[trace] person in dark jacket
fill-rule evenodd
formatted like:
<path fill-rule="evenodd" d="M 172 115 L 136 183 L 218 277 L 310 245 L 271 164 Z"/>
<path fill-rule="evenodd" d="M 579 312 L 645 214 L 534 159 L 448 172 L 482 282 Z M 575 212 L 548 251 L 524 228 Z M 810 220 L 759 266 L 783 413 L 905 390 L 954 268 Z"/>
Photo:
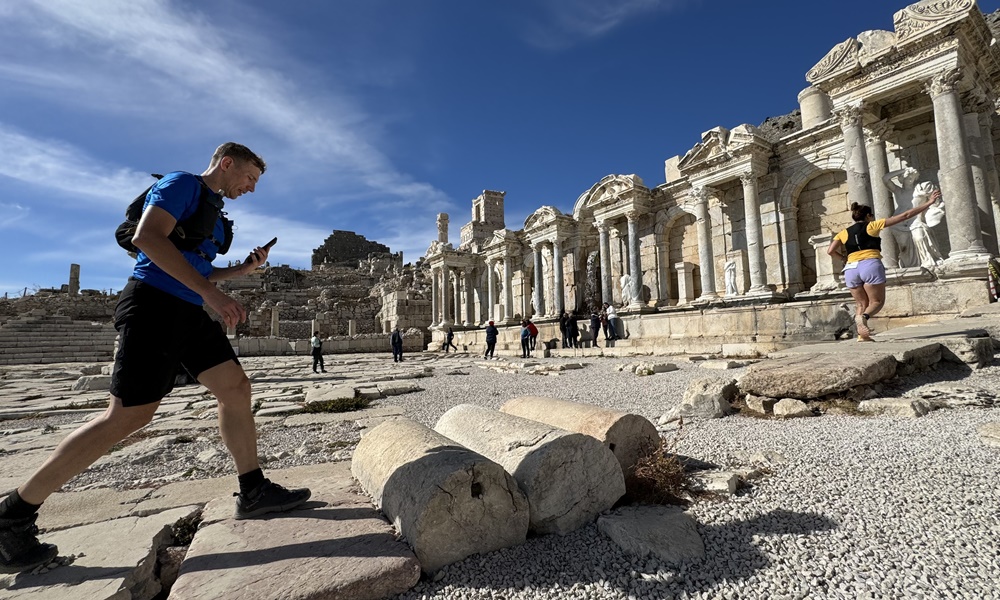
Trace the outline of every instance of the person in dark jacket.
<path fill-rule="evenodd" d="M 576 319 L 569 316 L 567 324 L 567 334 L 570 348 L 579 348 L 579 327 Z"/>
<path fill-rule="evenodd" d="M 530 343 L 531 335 L 528 321 L 522 321 L 521 324 L 520 336 L 522 352 L 522 358 L 530 358 Z"/>
<path fill-rule="evenodd" d="M 592 312 L 590 316 L 590 329 L 592 337 L 592 347 L 596 348 L 599 347 L 598 342 L 598 334 L 601 328 L 601 318 L 598 312 Z"/>
<path fill-rule="evenodd" d="M 443 348 L 447 354 L 449 352 L 449 348 L 453 348 L 457 353 L 457 347 L 453 344 L 454 334 L 452 328 L 449 328 L 447 334 L 445 343 L 443 346 Z"/>
<path fill-rule="evenodd" d="M 567 312 L 563 312 L 560 318 L 559 325 L 561 337 L 562 348 L 566 348 L 570 347 L 569 340 L 569 329 L 568 325 L 570 318 Z"/>
<path fill-rule="evenodd" d="M 403 336 L 397 325 L 391 334 L 390 339 L 394 362 L 401 362 L 403 359 Z"/>
<path fill-rule="evenodd" d="M 494 358 L 494 352 L 498 337 L 498 330 L 495 326 L 493 321 L 491 320 L 485 330 L 486 340 L 486 350 L 484 355 L 484 359 L 490 359 Z"/>

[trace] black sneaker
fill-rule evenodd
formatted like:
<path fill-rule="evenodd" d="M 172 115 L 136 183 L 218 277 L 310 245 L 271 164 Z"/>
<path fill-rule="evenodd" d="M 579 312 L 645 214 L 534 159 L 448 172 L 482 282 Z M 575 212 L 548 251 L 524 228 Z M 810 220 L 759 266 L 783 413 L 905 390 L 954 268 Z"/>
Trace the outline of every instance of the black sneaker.
<path fill-rule="evenodd" d="M 0 519 L 0 573 L 10 574 L 30 570 L 41 565 L 47 564 L 57 557 L 58 551 L 55 545 L 44 543 L 40 543 L 37 537 L 38 529 L 35 524 L 37 513 L 29 517 L 20 519 Z"/>
<path fill-rule="evenodd" d="M 308 488 L 289 489 L 265 479 L 258 487 L 248 494 L 236 493 L 232 494 L 236 497 L 236 509 L 234 518 L 238 520 L 257 517 L 269 513 L 289 511 L 298 507 L 307 501 L 311 497 L 311 492 Z"/>

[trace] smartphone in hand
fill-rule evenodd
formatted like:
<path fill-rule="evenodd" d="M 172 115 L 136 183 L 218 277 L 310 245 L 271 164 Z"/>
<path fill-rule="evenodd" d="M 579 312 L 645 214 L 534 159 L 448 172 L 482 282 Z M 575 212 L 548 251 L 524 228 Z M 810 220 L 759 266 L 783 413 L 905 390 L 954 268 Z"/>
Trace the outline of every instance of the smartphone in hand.
<path fill-rule="evenodd" d="M 277 241 L 277 237 L 274 237 L 263 246 L 264 249 L 270 249 Z M 255 257 L 255 253 L 251 252 L 247 257 L 246 262 L 252 261 Z"/>

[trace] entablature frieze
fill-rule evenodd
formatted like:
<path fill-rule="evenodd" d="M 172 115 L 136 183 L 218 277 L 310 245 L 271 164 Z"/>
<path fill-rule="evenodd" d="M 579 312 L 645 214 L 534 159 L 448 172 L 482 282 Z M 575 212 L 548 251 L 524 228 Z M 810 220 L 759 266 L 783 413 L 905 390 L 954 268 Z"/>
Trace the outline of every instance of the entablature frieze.
<path fill-rule="evenodd" d="M 689 174 L 690 184 L 695 187 L 716 187 L 734 180 L 740 179 L 744 174 L 750 172 L 759 176 L 767 174 L 770 154 L 770 149 L 767 155 L 755 154 L 742 157 L 735 159 L 724 165 L 719 165 L 715 168 Z"/>
<path fill-rule="evenodd" d="M 601 208 L 594 211 L 594 220 L 604 222 L 610 226 L 614 222 L 622 220 L 626 220 L 629 213 L 646 214 L 651 212 L 651 202 L 646 198 L 640 200 L 634 200 L 620 203 L 614 206 Z"/>

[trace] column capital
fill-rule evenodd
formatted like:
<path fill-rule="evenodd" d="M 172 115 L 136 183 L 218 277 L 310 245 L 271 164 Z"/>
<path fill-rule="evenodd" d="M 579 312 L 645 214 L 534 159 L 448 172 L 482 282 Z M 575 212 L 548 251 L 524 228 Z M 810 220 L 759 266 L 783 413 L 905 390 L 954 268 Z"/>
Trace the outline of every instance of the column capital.
<path fill-rule="evenodd" d="M 860 102 L 854 102 L 845 105 L 833 112 L 839 123 L 841 129 L 845 129 L 861 125 L 863 109 L 863 104 Z"/>
<path fill-rule="evenodd" d="M 715 190 L 706 186 L 693 186 L 691 194 L 694 199 L 696 204 L 707 204 L 709 198 L 713 195 Z"/>
<path fill-rule="evenodd" d="M 740 180 L 744 188 L 753 185 L 757 185 L 759 177 L 752 168 L 740 173 Z"/>
<path fill-rule="evenodd" d="M 603 220 L 595 220 L 594 224 L 596 229 L 602 234 L 606 234 L 609 230 L 609 226 L 607 221 L 602 219 Z"/>
<path fill-rule="evenodd" d="M 637 210 L 629 210 L 625 215 L 628 222 L 634 222 L 638 220 L 641 216 L 641 212 Z"/>
<path fill-rule="evenodd" d="M 867 146 L 873 146 L 879 144 L 884 143 L 887 139 L 894 131 L 893 127 L 888 120 L 881 120 L 864 126 L 865 141 Z"/>
<path fill-rule="evenodd" d="M 943 94 L 955 92 L 957 89 L 958 83 L 961 78 L 961 72 L 958 67 L 952 67 L 939 72 L 924 82 L 924 91 L 933 99 Z"/>

